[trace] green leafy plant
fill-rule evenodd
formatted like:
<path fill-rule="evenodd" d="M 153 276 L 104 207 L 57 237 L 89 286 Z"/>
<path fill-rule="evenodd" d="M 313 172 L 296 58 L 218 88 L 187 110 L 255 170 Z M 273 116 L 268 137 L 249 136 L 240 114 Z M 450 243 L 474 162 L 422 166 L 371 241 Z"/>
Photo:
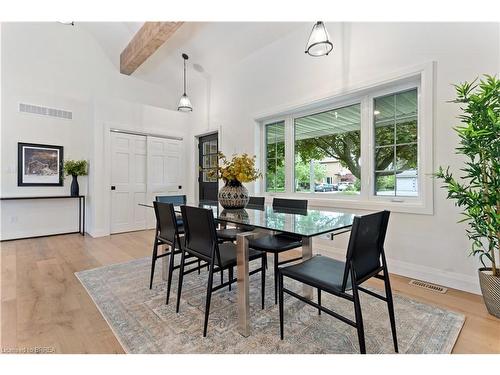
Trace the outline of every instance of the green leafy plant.
<path fill-rule="evenodd" d="M 66 174 L 66 175 L 77 176 L 84 176 L 88 174 L 87 167 L 88 165 L 86 160 L 68 160 L 64 162 L 64 170 Z"/>
<path fill-rule="evenodd" d="M 455 205 L 463 208 L 464 217 L 460 222 L 468 222 L 467 235 L 472 242 L 471 255 L 478 256 L 486 268 L 485 260 L 490 261 L 492 268 L 492 275 L 500 277 L 497 266 L 495 253 L 500 251 L 500 80 L 496 77 L 486 75 L 477 85 L 476 80 L 470 83 L 465 82 L 455 86 L 458 98 L 452 102 L 461 104 L 463 114 L 458 117 L 463 124 L 454 128 L 460 139 L 460 144 L 456 149 L 456 153 L 465 156 L 465 166 L 461 170 L 465 174 L 458 178 L 453 176 L 448 166 L 445 170 L 441 166 L 435 176 L 443 181 L 443 186 L 448 192 L 447 198 L 456 200 Z"/>

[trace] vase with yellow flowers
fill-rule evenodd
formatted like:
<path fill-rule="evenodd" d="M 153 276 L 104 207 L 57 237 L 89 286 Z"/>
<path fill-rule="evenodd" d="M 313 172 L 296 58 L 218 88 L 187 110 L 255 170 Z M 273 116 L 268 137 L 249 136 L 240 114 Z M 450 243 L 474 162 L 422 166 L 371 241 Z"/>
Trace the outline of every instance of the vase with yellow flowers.
<path fill-rule="evenodd" d="M 261 172 L 255 167 L 255 156 L 250 156 L 246 153 L 239 155 L 233 155 L 232 159 L 228 160 L 224 154 L 219 151 L 219 165 L 215 172 L 218 178 L 224 180 L 225 186 L 220 189 L 218 196 L 219 203 L 226 209 L 239 209 L 243 208 L 248 204 L 249 198 L 249 193 L 243 183 L 255 181 L 262 176 Z"/>

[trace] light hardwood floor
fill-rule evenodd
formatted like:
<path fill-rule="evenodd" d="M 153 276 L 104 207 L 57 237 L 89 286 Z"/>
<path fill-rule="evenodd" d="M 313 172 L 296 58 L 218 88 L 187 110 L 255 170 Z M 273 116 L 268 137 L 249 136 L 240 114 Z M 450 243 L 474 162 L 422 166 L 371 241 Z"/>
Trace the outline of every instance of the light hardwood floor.
<path fill-rule="evenodd" d="M 153 231 L 142 231 L 99 238 L 83 237 L 77 234 L 4 242 L 0 243 L 1 255 L 0 265 L 1 273 L 0 346 L 4 352 L 18 348 L 47 348 L 58 353 L 124 353 L 109 327 L 86 292 L 74 275 L 78 271 L 126 261 L 150 255 Z M 451 289 L 444 295 L 408 285 L 408 278 L 391 275 L 393 292 L 427 303 L 443 307 L 466 315 L 466 321 L 454 348 L 453 353 L 500 353 L 500 321 L 487 313 L 480 296 Z M 377 280 L 371 284 L 381 286 Z"/>

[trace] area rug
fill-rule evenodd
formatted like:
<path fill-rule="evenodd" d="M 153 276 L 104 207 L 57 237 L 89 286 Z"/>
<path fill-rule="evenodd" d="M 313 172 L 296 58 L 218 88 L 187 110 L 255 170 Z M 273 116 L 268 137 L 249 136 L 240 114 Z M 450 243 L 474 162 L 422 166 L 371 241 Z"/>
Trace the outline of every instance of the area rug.
<path fill-rule="evenodd" d="M 226 288 L 216 291 L 212 298 L 207 338 L 202 337 L 207 274 L 204 269 L 199 276 L 196 271 L 185 276 L 179 315 L 175 311 L 178 271 L 174 272 L 170 304 L 165 306 L 166 284 L 160 277 L 161 269 L 158 264 L 153 290 L 149 290 L 150 258 L 144 258 L 128 262 L 84 271 L 76 274 L 127 353 L 359 353 L 356 329 L 326 314 L 319 316 L 316 309 L 292 297 L 285 295 L 285 340 L 279 340 L 279 318 L 277 305 L 274 305 L 274 288 L 272 272 L 266 279 L 266 309 L 260 310 L 260 274 L 251 275 L 250 288 L 251 324 L 252 335 L 246 338 L 237 333 L 237 285 L 230 291 Z M 398 340 L 400 353 L 450 353 L 466 318 L 457 313 L 395 295 L 394 300 Z M 386 303 L 360 292 L 365 333 L 367 353 L 394 353 Z M 323 293 L 322 304 L 345 316 L 355 319 L 351 302 Z M 300 292 L 303 286 L 290 280 L 286 280 L 286 287 Z M 220 282 L 220 277 L 215 277 L 214 283 Z"/>

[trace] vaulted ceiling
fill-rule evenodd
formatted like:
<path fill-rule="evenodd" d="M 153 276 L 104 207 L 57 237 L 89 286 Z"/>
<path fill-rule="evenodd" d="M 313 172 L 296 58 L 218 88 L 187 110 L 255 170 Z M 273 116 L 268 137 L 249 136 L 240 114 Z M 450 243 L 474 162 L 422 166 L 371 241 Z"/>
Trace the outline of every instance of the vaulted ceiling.
<path fill-rule="evenodd" d="M 215 74 L 218 70 L 236 63 L 258 50 L 295 31 L 304 28 L 305 23 L 281 22 L 266 23 L 262 22 L 186 22 L 173 35 L 131 75 L 137 78 L 154 83 L 167 85 L 180 84 L 181 80 L 182 66 L 181 53 L 187 53 L 189 57 L 189 65 L 188 77 L 195 80 L 202 74 Z M 119 55 L 142 25 L 142 22 L 82 22 L 75 25 L 86 30 L 100 45 L 114 65 L 119 69 Z"/>

